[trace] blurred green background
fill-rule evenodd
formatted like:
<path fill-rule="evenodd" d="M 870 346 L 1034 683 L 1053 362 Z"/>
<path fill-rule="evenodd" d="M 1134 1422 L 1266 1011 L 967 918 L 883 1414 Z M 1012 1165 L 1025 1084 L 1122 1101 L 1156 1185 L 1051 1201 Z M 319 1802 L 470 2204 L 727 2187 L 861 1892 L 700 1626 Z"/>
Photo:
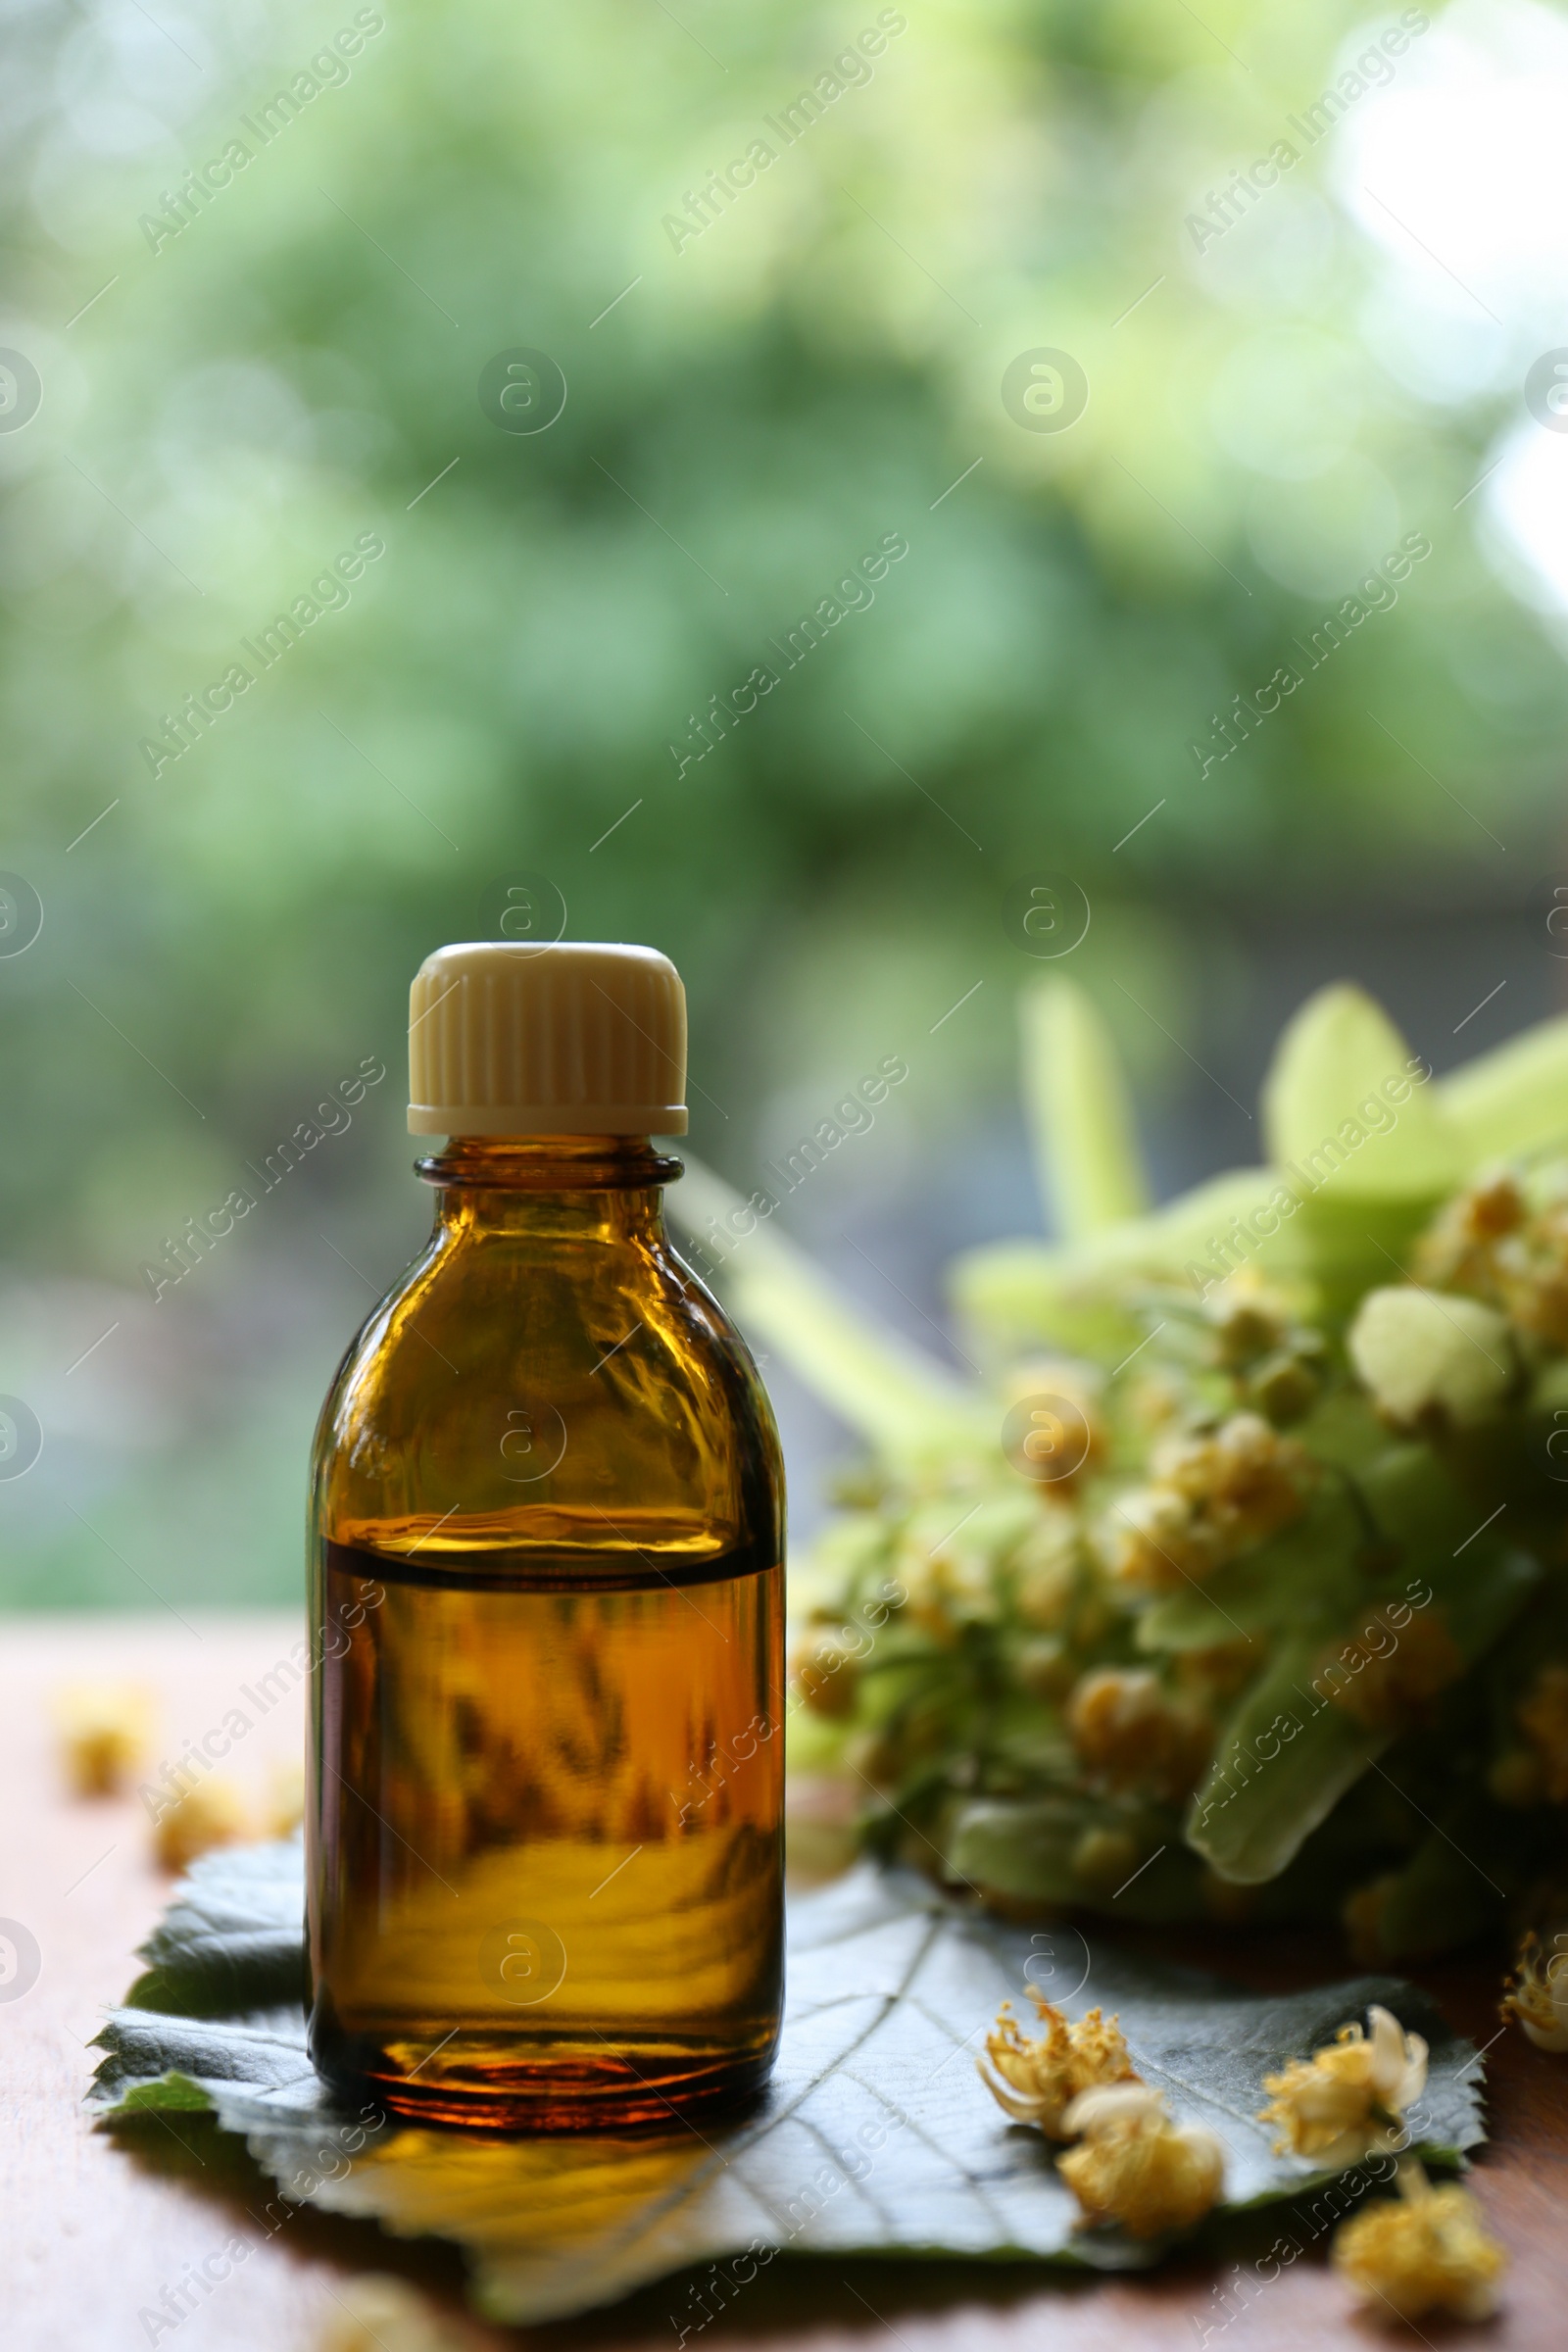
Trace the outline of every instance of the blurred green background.
<path fill-rule="evenodd" d="M 495 932 L 518 878 L 571 937 L 652 941 L 679 962 L 692 1000 L 693 1151 L 744 1186 L 886 1054 L 910 1076 L 789 1208 L 786 1221 L 878 1310 L 937 1347 L 941 1263 L 954 1248 L 1034 1223 L 1012 1080 L 1014 991 L 1030 973 L 1015 894 L 1048 873 L 1084 895 L 1093 917 L 1069 967 L 1097 994 L 1138 1076 L 1151 1150 L 1168 1188 L 1255 1154 L 1254 1088 L 1278 1023 L 1321 980 L 1363 979 L 1441 1068 L 1562 1004 L 1558 949 L 1568 447 L 1550 392 L 1567 237 L 1550 143 L 1568 82 L 1562 19 L 1533 3 L 1390 12 L 1157 0 L 719 9 L 710 0 L 288 7 L 9 8 L 7 293 L 0 337 L 38 376 L 0 356 L 6 804 L 0 866 L 31 888 L 0 947 L 5 1149 L 0 1386 L 37 1413 L 44 1451 L 25 1477 L 0 1481 L 0 1591 L 16 1605 L 254 1601 L 294 1595 L 309 1431 L 337 1355 L 428 1219 L 402 1121 L 407 982 L 432 946 Z M 175 1287 L 145 1274 L 367 1059 L 388 1073 Z M 485 367 L 517 348 L 548 355 L 567 397 L 544 430 L 504 430 L 479 397 Z M 1081 416 L 1022 406 L 1005 372 L 1039 349 L 1069 353 L 1089 387 Z M 777 1388 L 803 1524 L 836 1433 L 780 1376 Z M 171 718 L 238 661 L 253 680 L 182 747 Z M 1430 547 L 1397 587 L 1343 604 L 1412 534 Z M 1268 715 L 1215 730 L 1285 664 L 1302 680 Z M 838 584 L 891 534 L 907 544 L 869 598 Z M 762 664 L 779 680 L 745 715 L 696 726 Z M 292 611 L 297 637 L 265 667 L 243 644 Z M 340 599 L 324 567 L 379 544 Z M 761 140 L 766 168 L 712 180 Z"/>

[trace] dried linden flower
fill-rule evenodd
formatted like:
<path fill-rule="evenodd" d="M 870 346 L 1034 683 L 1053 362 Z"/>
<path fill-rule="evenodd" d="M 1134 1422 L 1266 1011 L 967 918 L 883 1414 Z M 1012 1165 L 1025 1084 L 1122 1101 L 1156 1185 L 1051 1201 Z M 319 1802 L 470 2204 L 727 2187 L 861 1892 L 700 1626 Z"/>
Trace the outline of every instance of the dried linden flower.
<path fill-rule="evenodd" d="M 114 1795 L 124 1787 L 147 1750 L 154 1707 L 148 1690 L 133 1685 L 81 1683 L 66 1686 L 55 1695 L 53 1712 L 61 1738 L 65 1775 L 75 1795 Z"/>
<path fill-rule="evenodd" d="M 1107 1569 L 1116 1580 L 1139 1590 L 1169 1591 L 1207 1575 L 1296 1519 L 1303 1509 L 1310 1459 L 1298 1443 L 1282 1437 L 1257 1413 L 1235 1413 L 1211 1434 L 1165 1442 L 1153 1451 L 1152 1486 L 1120 1499 L 1103 1534 Z"/>
<path fill-rule="evenodd" d="M 1015 2122 L 1036 2125 L 1049 2137 L 1062 2141 L 1070 2136 L 1063 2120 L 1077 2096 L 1094 2086 L 1139 2082 L 1115 2018 L 1104 2021 L 1098 2006 L 1073 2025 L 1033 1986 L 1029 1989 L 1045 2033 L 1039 2039 L 1022 2034 L 1008 2003 L 1003 2006 L 996 2028 L 987 2037 L 985 2058 L 977 2061 L 978 2073 L 995 2099 Z"/>
<path fill-rule="evenodd" d="M 245 1803 L 233 1784 L 217 1776 L 199 1782 L 165 1807 L 160 1814 L 152 1836 L 158 1864 L 170 1871 L 182 1870 L 207 1850 L 244 1838 L 248 1825 Z"/>
<path fill-rule="evenodd" d="M 1170 1802 L 1191 1793 L 1213 1745 L 1213 1727 L 1191 1707 L 1170 1695 L 1152 1670 L 1107 1668 L 1093 1670 L 1078 1683 L 1067 1706 L 1067 1727 L 1083 1765 L 1115 1789 L 1142 1788 Z"/>
<path fill-rule="evenodd" d="M 1381 2199 L 1342 2224 L 1331 2250 L 1334 2265 L 1376 2313 L 1389 2310 L 1410 2323 L 1435 2310 L 1465 2320 L 1484 2320 L 1495 2307 L 1495 2280 L 1508 2262 L 1504 2250 L 1487 2231 L 1479 2204 L 1471 2193 L 1457 2184 L 1434 2189 L 1419 2165 L 1409 2160 L 1398 2166 L 1398 2200 Z"/>
<path fill-rule="evenodd" d="M 1464 1427 L 1493 1416 L 1513 1379 L 1516 1359 L 1506 1318 L 1476 1299 L 1452 1295 L 1440 1298 L 1411 1285 L 1375 1289 L 1364 1298 L 1347 1341 L 1354 1368 L 1382 1412 L 1401 1428 L 1435 1417 Z"/>
<path fill-rule="evenodd" d="M 1516 1711 L 1519 1727 L 1543 1769 L 1544 1791 L 1553 1803 L 1568 1803 L 1568 1665 L 1556 1661 L 1542 1666 Z"/>
<path fill-rule="evenodd" d="M 1557 1946 L 1548 1959 L 1544 1954 L 1537 1935 L 1527 1934 L 1518 1951 L 1516 1975 L 1510 1979 L 1499 2011 L 1505 2022 L 1515 2018 L 1536 2047 L 1554 2052 L 1568 2051 L 1568 1951 L 1562 1950 L 1563 1937 L 1554 1938 Z"/>
<path fill-rule="evenodd" d="M 1120 2083 L 1088 2090 L 1074 2100 L 1064 2119 L 1066 2131 L 1082 2134 L 1081 2143 L 1058 2159 L 1058 2170 L 1078 2200 L 1088 2223 L 1117 2223 L 1136 2238 L 1152 2238 L 1194 2228 L 1215 2204 L 1223 2184 L 1224 2155 L 1220 2142 L 1205 2128 L 1172 2124 L 1162 2094 L 1141 2083 Z"/>
<path fill-rule="evenodd" d="M 1419 2035 L 1405 2034 L 1390 2011 L 1374 2004 L 1368 2011 L 1372 2032 L 1368 2039 L 1357 2023 L 1340 2028 L 1335 2043 L 1319 2048 L 1309 2060 L 1292 2060 L 1281 2074 L 1265 2077 L 1263 2086 L 1272 2096 L 1258 2119 L 1279 2126 L 1275 2151 L 1318 2158 L 1324 2169 L 1340 2170 L 1392 2147 L 1402 2135 L 1402 2113 L 1421 2095 L 1427 2077 L 1427 2044 Z"/>

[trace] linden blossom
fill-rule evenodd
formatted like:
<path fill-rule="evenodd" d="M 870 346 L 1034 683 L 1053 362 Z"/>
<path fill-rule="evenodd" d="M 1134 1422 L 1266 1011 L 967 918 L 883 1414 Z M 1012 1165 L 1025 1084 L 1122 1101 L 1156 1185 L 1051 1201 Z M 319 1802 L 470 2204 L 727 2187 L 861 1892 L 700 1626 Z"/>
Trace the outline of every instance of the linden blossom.
<path fill-rule="evenodd" d="M 200 739 L 196 722 L 210 731 L 217 716 L 225 712 L 263 670 L 270 668 L 324 612 L 344 608 L 352 599 L 346 582 L 360 579 L 368 564 L 385 554 L 385 542 L 374 531 L 366 531 L 310 584 L 310 590 L 295 597 L 289 609 L 257 632 L 260 645 L 245 637 L 239 643 L 258 667 L 253 671 L 240 662 L 231 662 L 221 677 L 196 694 L 185 695 L 177 716 L 167 712 L 162 717 L 163 736 L 143 738 L 138 747 L 156 777 Z"/>
<path fill-rule="evenodd" d="M 137 224 L 156 255 L 213 201 L 215 191 L 223 187 L 301 112 L 303 106 L 327 87 L 342 86 L 351 76 L 347 59 L 358 55 L 368 40 L 385 29 L 385 19 L 375 7 L 366 7 L 319 52 L 267 102 L 256 107 L 257 120 L 243 115 L 239 122 L 258 143 L 254 148 L 239 134 L 230 137 L 220 155 L 187 172 L 178 190 L 161 192 L 162 213 L 140 215 Z"/>
<path fill-rule="evenodd" d="M 814 84 L 779 110 L 781 121 L 765 114 L 761 120 L 786 147 L 794 145 L 850 87 L 862 86 L 874 77 L 867 60 L 882 54 L 890 40 L 907 28 L 907 20 L 896 7 L 881 10 L 876 24 L 861 31 L 854 47 L 848 48 L 815 77 Z M 683 201 L 690 219 L 673 212 L 664 215 L 661 223 L 676 252 L 705 231 L 783 152 L 760 134 L 751 140 L 744 155 L 710 175 L 701 192 L 685 191 Z"/>

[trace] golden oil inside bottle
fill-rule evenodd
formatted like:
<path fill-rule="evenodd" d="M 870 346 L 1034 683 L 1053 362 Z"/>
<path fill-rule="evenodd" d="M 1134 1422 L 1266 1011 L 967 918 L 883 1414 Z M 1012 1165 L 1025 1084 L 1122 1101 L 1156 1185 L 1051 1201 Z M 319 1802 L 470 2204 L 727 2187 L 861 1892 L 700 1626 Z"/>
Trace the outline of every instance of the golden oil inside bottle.
<path fill-rule="evenodd" d="M 750 2090 L 764 2079 L 777 2038 L 781 1993 L 782 1571 L 775 1559 L 658 1549 L 441 1551 L 439 1540 L 380 1550 L 356 1528 L 356 1544 L 323 1543 L 319 1711 L 322 1837 L 316 1864 L 314 2055 L 328 2078 L 429 2121 L 551 2129 L 668 2122 L 673 2111 Z"/>

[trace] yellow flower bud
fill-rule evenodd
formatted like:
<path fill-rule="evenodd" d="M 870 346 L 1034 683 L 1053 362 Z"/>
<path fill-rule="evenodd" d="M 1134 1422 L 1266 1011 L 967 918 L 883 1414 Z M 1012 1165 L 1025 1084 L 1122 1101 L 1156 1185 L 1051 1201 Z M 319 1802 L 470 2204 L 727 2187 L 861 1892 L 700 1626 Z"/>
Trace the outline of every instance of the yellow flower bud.
<path fill-rule="evenodd" d="M 1074 1690 L 1067 1709 L 1067 1726 L 1076 1750 L 1086 1768 L 1114 1789 L 1140 1788 L 1170 1802 L 1187 1795 L 1195 1786 L 1212 1747 L 1213 1727 L 1189 1704 L 1172 1697 L 1149 1669 L 1101 1668 L 1085 1676 Z"/>
<path fill-rule="evenodd" d="M 1038 1477 L 1047 1491 L 1064 1499 L 1096 1472 L 1105 1452 L 1106 1439 L 1103 1408 L 1105 1375 L 1093 1365 L 1074 1359 L 1031 1357 L 1010 1365 L 1003 1384 L 1006 1401 L 1013 1410 L 1036 1401 L 1044 1407 L 1036 1433 L 1047 1441 L 1039 1448 L 1026 1434 L 1008 1454 L 1023 1475 Z"/>
<path fill-rule="evenodd" d="M 1301 1515 L 1312 1471 L 1311 1459 L 1297 1442 L 1282 1437 L 1257 1413 L 1235 1413 L 1213 1433 L 1165 1442 L 1154 1450 L 1152 1484 L 1118 1499 L 1101 1533 L 1101 1546 L 1111 1578 L 1137 1591 L 1175 1591 L 1211 1573 Z"/>
<path fill-rule="evenodd" d="M 1228 1367 L 1241 1367 L 1283 1347 L 1290 1317 L 1285 1300 L 1257 1286 L 1239 1289 L 1233 1280 L 1220 1286 L 1204 1305 L 1204 1316 L 1215 1328 L 1219 1360 Z"/>
<path fill-rule="evenodd" d="M 1298 1357 L 1282 1350 L 1266 1358 L 1254 1368 L 1248 1379 L 1246 1393 L 1249 1399 L 1272 1424 L 1281 1425 L 1301 1419 L 1317 1399 L 1321 1385 L 1314 1371 Z"/>
<path fill-rule="evenodd" d="M 1138 1593 L 1175 1591 L 1209 1574 L 1219 1563 L 1213 1545 L 1188 1499 L 1171 1489 L 1151 1485 L 1124 1494 L 1114 1503 L 1099 1532 L 1099 1546 L 1106 1571 L 1114 1582 Z"/>
<path fill-rule="evenodd" d="M 1243 1412 L 1232 1415 L 1213 1433 L 1160 1446 L 1152 1457 L 1156 1478 L 1188 1497 L 1223 1530 L 1235 1550 L 1259 1540 L 1298 1516 L 1303 1503 L 1302 1482 L 1311 1465 L 1299 1444 L 1280 1437 L 1257 1413 Z"/>
<path fill-rule="evenodd" d="M 1413 1269 L 1421 1282 L 1444 1290 L 1456 1289 L 1493 1297 L 1496 1283 L 1495 1245 L 1524 1222 L 1527 1204 L 1513 1176 L 1502 1173 L 1490 1176 L 1458 1194 L 1443 1207 L 1419 1243 Z"/>

